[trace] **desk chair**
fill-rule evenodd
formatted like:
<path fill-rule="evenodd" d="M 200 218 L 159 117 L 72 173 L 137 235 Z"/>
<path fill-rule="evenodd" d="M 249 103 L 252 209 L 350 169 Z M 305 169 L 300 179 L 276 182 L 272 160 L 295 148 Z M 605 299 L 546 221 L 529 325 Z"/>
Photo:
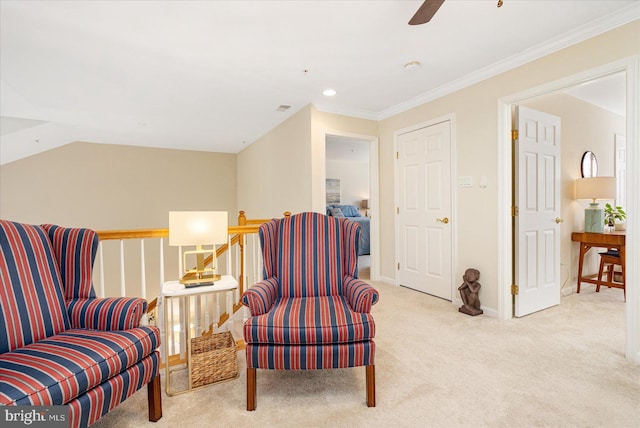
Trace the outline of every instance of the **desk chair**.
<path fill-rule="evenodd" d="M 625 275 L 618 251 L 614 249 L 609 249 L 608 251 L 600 254 L 600 264 L 598 276 L 598 281 L 602 281 L 603 274 L 606 273 L 606 282 L 610 283 L 609 287 L 622 288 L 624 293 L 625 301 L 626 301 Z M 614 282 L 615 273 L 621 272 L 622 282 Z M 615 272 L 615 266 L 620 266 L 621 271 Z M 601 284 L 597 284 L 596 292 L 599 292 Z"/>

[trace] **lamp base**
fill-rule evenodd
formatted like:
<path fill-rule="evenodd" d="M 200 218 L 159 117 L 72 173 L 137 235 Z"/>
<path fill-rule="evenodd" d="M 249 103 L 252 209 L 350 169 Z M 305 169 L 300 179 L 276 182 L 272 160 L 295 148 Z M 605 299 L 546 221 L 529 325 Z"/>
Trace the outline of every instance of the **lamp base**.
<path fill-rule="evenodd" d="M 599 208 L 598 203 L 590 203 L 590 207 L 585 210 L 585 232 L 598 233 L 603 233 L 604 229 L 604 213 L 603 209 Z"/>
<path fill-rule="evenodd" d="M 179 281 L 182 284 L 187 288 L 195 287 L 199 286 L 212 285 L 217 281 L 221 280 L 221 275 L 217 274 L 200 275 L 200 276 L 191 273 L 183 276 Z"/>

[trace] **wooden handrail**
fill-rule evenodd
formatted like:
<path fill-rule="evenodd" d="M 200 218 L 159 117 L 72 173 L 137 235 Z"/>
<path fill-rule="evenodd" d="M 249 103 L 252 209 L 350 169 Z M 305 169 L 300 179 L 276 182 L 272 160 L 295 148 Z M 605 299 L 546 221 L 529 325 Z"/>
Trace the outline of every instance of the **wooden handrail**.
<path fill-rule="evenodd" d="M 163 228 L 161 229 L 147 229 L 125 230 L 114 230 L 96 231 L 97 234 L 100 240 L 110 240 L 133 239 L 162 238 L 169 237 L 169 228 Z"/>

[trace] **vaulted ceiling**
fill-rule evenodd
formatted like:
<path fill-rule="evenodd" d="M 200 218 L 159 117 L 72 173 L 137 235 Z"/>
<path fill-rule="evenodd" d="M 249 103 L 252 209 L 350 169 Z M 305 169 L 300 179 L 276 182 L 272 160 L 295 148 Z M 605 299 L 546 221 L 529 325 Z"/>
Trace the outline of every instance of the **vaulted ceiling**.
<path fill-rule="evenodd" d="M 4 163 L 74 141 L 136 145 L 237 153 L 310 102 L 323 111 L 379 120 L 639 18 L 640 1 L 592 0 L 571 1 L 508 0 L 498 9 L 495 0 L 446 0 L 431 22 L 417 26 L 406 25 L 422 1 L 1 1 L 0 6 L 0 163 Z M 337 91 L 331 98 L 321 94 L 328 87 Z M 419 62 L 420 66 L 405 68 L 405 64 Z"/>

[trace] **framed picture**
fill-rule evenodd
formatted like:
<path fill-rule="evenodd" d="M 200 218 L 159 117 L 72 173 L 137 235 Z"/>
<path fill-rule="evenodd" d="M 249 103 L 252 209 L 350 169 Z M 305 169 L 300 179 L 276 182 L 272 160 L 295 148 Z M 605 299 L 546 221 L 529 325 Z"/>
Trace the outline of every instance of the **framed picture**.
<path fill-rule="evenodd" d="M 340 198 L 341 194 L 340 187 L 340 179 L 326 179 L 326 204 L 335 204 L 340 203 Z"/>

